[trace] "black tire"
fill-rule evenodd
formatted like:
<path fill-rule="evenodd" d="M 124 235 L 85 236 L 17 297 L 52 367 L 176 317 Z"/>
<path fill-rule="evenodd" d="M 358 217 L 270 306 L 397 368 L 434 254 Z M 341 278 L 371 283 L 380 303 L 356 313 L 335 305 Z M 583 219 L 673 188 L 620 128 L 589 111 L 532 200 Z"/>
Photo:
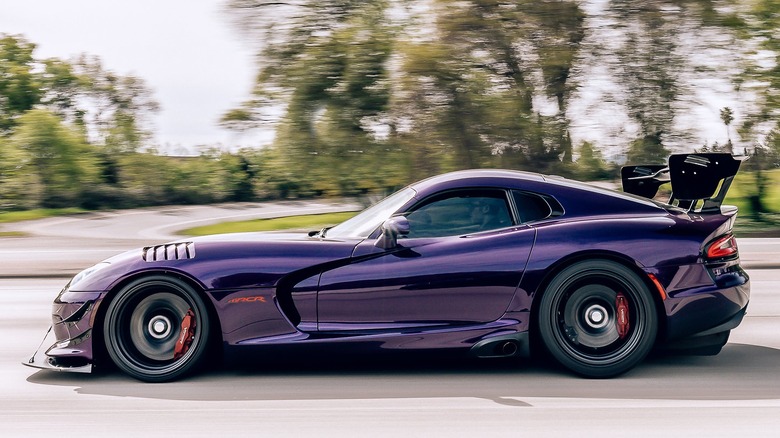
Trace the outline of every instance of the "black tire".
<path fill-rule="evenodd" d="M 154 276 L 133 281 L 121 289 L 108 305 L 103 326 L 103 335 L 107 352 L 118 368 L 134 378 L 148 382 L 162 382 L 174 380 L 194 370 L 203 363 L 209 343 L 210 329 L 206 305 L 196 291 L 186 283 L 176 278 L 164 276 Z M 192 323 L 187 336 L 182 336 L 182 325 L 188 312 Z M 183 348 L 176 354 L 176 344 L 181 342 L 185 337 L 189 348 Z"/>
<path fill-rule="evenodd" d="M 658 329 L 658 321 L 656 308 L 647 286 L 630 268 L 615 262 L 606 260 L 587 260 L 568 266 L 555 276 L 545 290 L 540 302 L 538 320 L 539 333 L 546 348 L 558 362 L 575 373 L 592 378 L 604 378 L 616 376 L 631 369 L 644 359 L 653 347 Z M 618 293 L 624 297 L 620 308 L 628 311 L 628 326 L 618 323 Z"/>

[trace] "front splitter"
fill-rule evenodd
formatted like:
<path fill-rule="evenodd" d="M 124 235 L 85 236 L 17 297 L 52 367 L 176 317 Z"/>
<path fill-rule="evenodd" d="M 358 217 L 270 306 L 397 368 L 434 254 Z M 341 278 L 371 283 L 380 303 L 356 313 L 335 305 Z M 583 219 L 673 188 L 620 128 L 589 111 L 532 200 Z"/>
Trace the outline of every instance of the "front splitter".
<path fill-rule="evenodd" d="M 58 365 L 54 359 L 41 350 L 41 347 L 45 345 L 53 345 L 53 342 L 56 342 L 53 331 L 50 327 L 43 341 L 35 352 L 32 357 L 22 362 L 23 365 L 35 368 L 49 370 L 64 372 L 81 373 L 91 373 L 93 368 L 92 364 L 88 364 L 79 366 L 66 366 Z"/>

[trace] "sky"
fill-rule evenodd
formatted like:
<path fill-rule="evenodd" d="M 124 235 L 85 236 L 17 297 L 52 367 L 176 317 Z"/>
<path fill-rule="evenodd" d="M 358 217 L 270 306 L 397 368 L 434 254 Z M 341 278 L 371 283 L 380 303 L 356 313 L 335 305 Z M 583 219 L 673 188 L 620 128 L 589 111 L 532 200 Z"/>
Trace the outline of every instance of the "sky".
<path fill-rule="evenodd" d="M 100 56 L 105 68 L 122 75 L 132 74 L 145 80 L 162 108 L 154 119 L 154 140 L 164 152 L 174 153 L 184 150 L 194 151 L 197 145 L 255 145 L 263 140 L 256 135 L 234 133 L 218 126 L 219 117 L 226 111 L 237 106 L 250 96 L 255 70 L 252 51 L 249 45 L 241 41 L 238 33 L 222 9 L 225 0 L 0 0 L 0 33 L 21 34 L 38 46 L 34 56 L 38 59 L 53 57 L 69 59 L 83 53 Z"/>
<path fill-rule="evenodd" d="M 255 146 L 270 142 L 273 134 L 268 131 L 232 132 L 217 126 L 220 116 L 250 97 L 256 71 L 251 44 L 241 40 L 239 33 L 223 10 L 224 0 L 0 0 L 0 33 L 21 34 L 38 46 L 35 56 L 39 59 L 50 57 L 68 59 L 83 53 L 100 56 L 105 67 L 119 74 L 132 74 L 145 79 L 162 108 L 154 120 L 154 142 L 162 153 L 179 154 L 197 153 L 197 146 L 222 144 L 225 148 L 233 150 L 240 146 Z M 607 158 L 614 158 L 612 152 L 622 150 L 638 131 L 623 109 L 610 104 L 610 93 L 615 93 L 614 78 L 602 69 L 592 68 L 580 80 L 580 87 L 569 108 L 576 123 L 571 126 L 573 142 L 594 141 L 605 150 Z M 679 112 L 678 123 L 693 129 L 696 137 L 687 144 L 673 145 L 686 150 L 707 143 L 727 141 L 727 133 L 719 117 L 719 110 L 727 105 L 735 110 L 735 127 L 752 97 L 734 94 L 728 70 L 708 68 L 708 72 L 689 79 L 696 92 L 687 108 Z M 590 0 L 584 5 L 590 17 L 588 36 L 582 46 L 616 40 L 599 18 L 606 0 Z M 691 59 L 702 58 L 701 65 L 711 67 L 713 63 L 733 64 L 735 54 L 706 52 L 692 46 L 683 48 Z M 544 111 L 545 102 L 534 102 Z M 697 37 L 683 39 L 695 44 Z"/>

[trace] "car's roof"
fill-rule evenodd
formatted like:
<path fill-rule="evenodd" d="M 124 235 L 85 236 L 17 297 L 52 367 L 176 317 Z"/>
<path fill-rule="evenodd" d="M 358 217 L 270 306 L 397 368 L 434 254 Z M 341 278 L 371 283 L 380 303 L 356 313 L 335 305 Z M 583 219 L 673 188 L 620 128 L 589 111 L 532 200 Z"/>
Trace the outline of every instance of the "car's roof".
<path fill-rule="evenodd" d="M 471 179 L 520 179 L 538 181 L 545 181 L 545 176 L 538 173 L 522 171 L 502 169 L 469 169 L 450 172 L 431 177 L 418 182 L 413 186 L 422 186 L 436 185 L 456 180 Z"/>
<path fill-rule="evenodd" d="M 502 169 L 470 169 L 450 172 L 428 178 L 411 185 L 415 190 L 422 191 L 434 187 L 440 188 L 446 186 L 508 186 L 511 181 L 523 182 L 531 182 L 535 185 L 540 183 L 591 191 L 600 191 L 606 194 L 620 193 L 609 189 L 593 186 L 586 183 L 553 175 L 545 175 L 533 172 Z"/>
<path fill-rule="evenodd" d="M 414 184 L 411 187 L 423 195 L 444 189 L 453 189 L 463 187 L 514 187 L 544 192 L 551 195 L 562 195 L 567 192 L 569 197 L 578 198 L 577 193 L 582 194 L 586 192 L 603 200 L 610 199 L 614 202 L 635 204 L 654 210 L 659 209 L 659 204 L 648 199 L 606 188 L 558 176 L 540 174 L 533 172 L 499 169 L 471 169 L 451 172 L 431 177 Z"/>

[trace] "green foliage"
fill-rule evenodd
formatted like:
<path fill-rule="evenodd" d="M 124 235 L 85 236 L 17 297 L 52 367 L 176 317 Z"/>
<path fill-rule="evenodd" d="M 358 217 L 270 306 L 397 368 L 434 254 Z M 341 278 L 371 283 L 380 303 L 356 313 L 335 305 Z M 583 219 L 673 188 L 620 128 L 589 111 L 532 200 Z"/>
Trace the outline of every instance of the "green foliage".
<path fill-rule="evenodd" d="M 750 158 L 745 162 L 743 167 L 751 175 L 753 180 L 751 184 L 743 185 L 742 189 L 745 197 L 749 201 L 748 208 L 755 220 L 761 220 L 762 215 L 773 211 L 769 205 L 767 199 L 771 189 L 777 187 L 769 176 L 768 172 L 777 171 L 780 167 L 780 132 L 776 129 L 771 132 L 763 142 L 756 143 L 752 150 Z M 780 212 L 780 210 L 774 210 L 774 212 Z"/>
<path fill-rule="evenodd" d="M 264 219 L 223 223 L 192 228 L 180 231 L 181 234 L 191 236 L 198 236 L 227 233 L 267 231 L 292 230 L 319 230 L 325 227 L 335 225 L 344 221 L 354 216 L 356 212 L 345 212 L 343 213 L 334 213 L 311 215 L 292 216 L 270 219 Z"/>
<path fill-rule="evenodd" d="M 262 124 L 262 113 L 284 104 L 286 112 L 277 122 L 275 143 L 264 157 L 260 180 L 267 183 L 257 191 L 267 196 L 296 197 L 346 195 L 357 194 L 398 185 L 395 176 L 401 170 L 391 146 L 377 139 L 376 131 L 388 107 L 390 96 L 390 86 L 387 65 L 393 41 L 392 28 L 387 24 L 385 2 L 326 1 L 301 3 L 289 24 L 291 29 L 280 32 L 286 39 L 276 34 L 264 48 L 261 56 L 264 61 L 256 87 L 255 100 L 225 114 L 222 119 L 223 125 L 239 129 L 249 129 L 255 121 Z M 233 1 L 231 6 L 254 18 L 246 21 L 266 32 L 273 25 L 274 5 L 259 1 Z"/>
<path fill-rule="evenodd" d="M 103 68 L 99 58 L 82 56 L 70 62 L 54 58 L 41 60 L 34 57 L 35 46 L 23 37 L 0 34 L 0 200 L 0 207 L 5 210 L 82 205 L 91 208 L 134 204 L 125 200 L 119 178 L 120 171 L 116 155 L 133 152 L 145 145 L 150 133 L 145 127 L 147 115 L 157 110 L 157 105 L 142 80 L 133 76 L 121 76 Z"/>
<path fill-rule="evenodd" d="M 780 213 L 780 169 L 775 169 L 762 172 L 760 179 L 764 181 L 766 191 L 762 200 L 764 212 L 755 212 L 753 203 L 756 192 L 756 182 L 758 178 L 755 171 L 751 170 L 746 166 L 745 170 L 740 172 L 735 179 L 724 203 L 738 206 L 742 214 L 759 220 L 768 213 Z"/>
<path fill-rule="evenodd" d="M 776 131 L 780 114 L 780 4 L 775 0 L 677 0 L 640 2 L 619 0 L 587 5 L 601 11 L 599 18 L 588 14 L 584 2 L 572 0 L 367 1 L 345 0 L 270 2 L 263 0 L 230 0 L 227 7 L 246 35 L 257 41 L 258 69 L 252 96 L 220 119 L 221 126 L 241 131 L 261 127 L 276 131 L 271 147 L 230 152 L 205 147 L 197 157 L 159 157 L 150 143 L 149 117 L 159 108 L 143 79 L 106 70 L 99 58 L 84 55 L 70 60 L 35 58 L 35 45 L 21 36 L 0 35 L 0 210 L 76 204 L 88 208 L 113 208 L 174 203 L 194 203 L 386 193 L 415 180 L 446 171 L 473 167 L 501 167 L 564 175 L 589 180 L 610 178 L 614 165 L 604 160 L 602 145 L 585 142 L 574 153 L 570 132 L 573 123 L 571 102 L 589 69 L 605 69 L 615 80 L 613 89 L 604 96 L 631 119 L 622 132 L 637 132 L 616 154 L 632 163 L 664 163 L 673 146 L 688 138 L 677 122 L 696 97 L 686 86 L 694 75 L 715 70 L 691 59 L 685 37 L 705 31 L 722 36 L 722 41 L 695 41 L 705 46 L 734 44 L 740 54 L 725 68 L 739 90 L 758 97 L 755 107 L 734 105 L 719 110 L 729 143 L 704 147 L 730 151 L 732 126 L 740 149 L 747 144 L 752 157 L 743 168 L 753 181 L 739 189 L 756 218 L 773 209 L 772 184 L 766 177 L 780 164 Z M 597 26 L 612 31 L 608 40 L 588 38 Z"/>
<path fill-rule="evenodd" d="M 149 137 L 146 117 L 159 109 L 143 80 L 132 75 L 122 76 L 104 68 L 99 58 L 83 55 L 71 61 L 54 58 L 39 60 L 34 57 L 35 44 L 28 42 L 24 37 L 0 34 L 0 134 L 11 135 L 17 126 L 19 118 L 26 112 L 36 107 L 43 107 L 54 113 L 80 131 L 82 135 L 114 152 L 136 151 Z"/>
<path fill-rule="evenodd" d="M 757 0 L 742 4 L 736 2 L 739 6 L 734 14 L 734 19 L 727 24 L 734 30 L 735 35 L 745 41 L 747 46 L 754 49 L 741 61 L 738 85 L 754 93 L 756 102 L 744 116 L 738 130 L 741 135 L 748 138 L 760 138 L 762 132 L 766 132 L 767 127 L 776 129 L 780 127 L 780 36 L 777 31 L 780 26 L 780 4 L 775 0 Z"/>
<path fill-rule="evenodd" d="M 34 209 L 22 211 L 18 211 L 0 212 L 0 223 L 5 223 L 34 220 L 51 217 L 83 213 L 84 210 L 77 208 L 66 208 L 62 209 Z"/>
<path fill-rule="evenodd" d="M 152 153 L 131 153 L 122 155 L 118 160 L 120 193 L 126 196 L 123 202 L 136 205 L 197 204 L 238 200 L 237 187 L 247 188 L 239 184 L 240 178 L 238 157 L 211 151 L 196 157 L 161 157 Z M 252 200 L 251 194 L 241 193 L 242 200 Z"/>
<path fill-rule="evenodd" d="M 0 34 L 0 135 L 10 132 L 15 126 L 19 117 L 40 101 L 41 91 L 39 81 L 39 76 L 34 72 L 35 64 L 32 54 L 36 46 L 22 37 Z"/>
<path fill-rule="evenodd" d="M 226 128 L 240 131 L 242 130 L 251 128 L 255 121 L 254 117 L 251 111 L 243 108 L 235 108 L 237 109 L 232 109 L 225 113 L 220 119 L 220 125 Z"/>
<path fill-rule="evenodd" d="M 60 109 L 61 113 L 69 114 L 77 125 L 86 125 L 87 134 L 101 144 L 111 153 L 123 153 L 137 151 L 150 137 L 146 118 L 160 108 L 142 79 L 132 75 L 119 75 L 104 68 L 99 58 L 82 55 L 71 64 L 71 71 L 75 76 L 63 81 L 74 88 L 70 91 L 78 98 L 71 101 L 69 106 Z"/>
<path fill-rule="evenodd" d="M 613 176 L 606 161 L 604 160 L 603 156 L 599 150 L 595 148 L 593 144 L 585 141 L 578 149 L 579 157 L 576 161 L 575 165 L 577 178 L 584 181 L 593 181 L 610 179 Z"/>
<path fill-rule="evenodd" d="M 16 143 L 0 136 L 0 210 L 23 209 L 35 208 L 38 204 L 38 193 L 40 189 L 36 176 L 29 172 L 29 157 Z"/>
<path fill-rule="evenodd" d="M 8 142 L 19 152 L 18 168 L 32 178 L 31 184 L 26 193 L 26 197 L 39 200 L 41 206 L 49 208 L 69 207 L 78 204 L 82 188 L 94 183 L 97 176 L 95 159 L 92 148 L 85 143 L 81 135 L 64 125 L 57 116 L 46 110 L 34 109 L 27 112 L 18 119 L 18 125 Z M 34 187 L 40 187 L 40 190 L 29 190 Z"/>

